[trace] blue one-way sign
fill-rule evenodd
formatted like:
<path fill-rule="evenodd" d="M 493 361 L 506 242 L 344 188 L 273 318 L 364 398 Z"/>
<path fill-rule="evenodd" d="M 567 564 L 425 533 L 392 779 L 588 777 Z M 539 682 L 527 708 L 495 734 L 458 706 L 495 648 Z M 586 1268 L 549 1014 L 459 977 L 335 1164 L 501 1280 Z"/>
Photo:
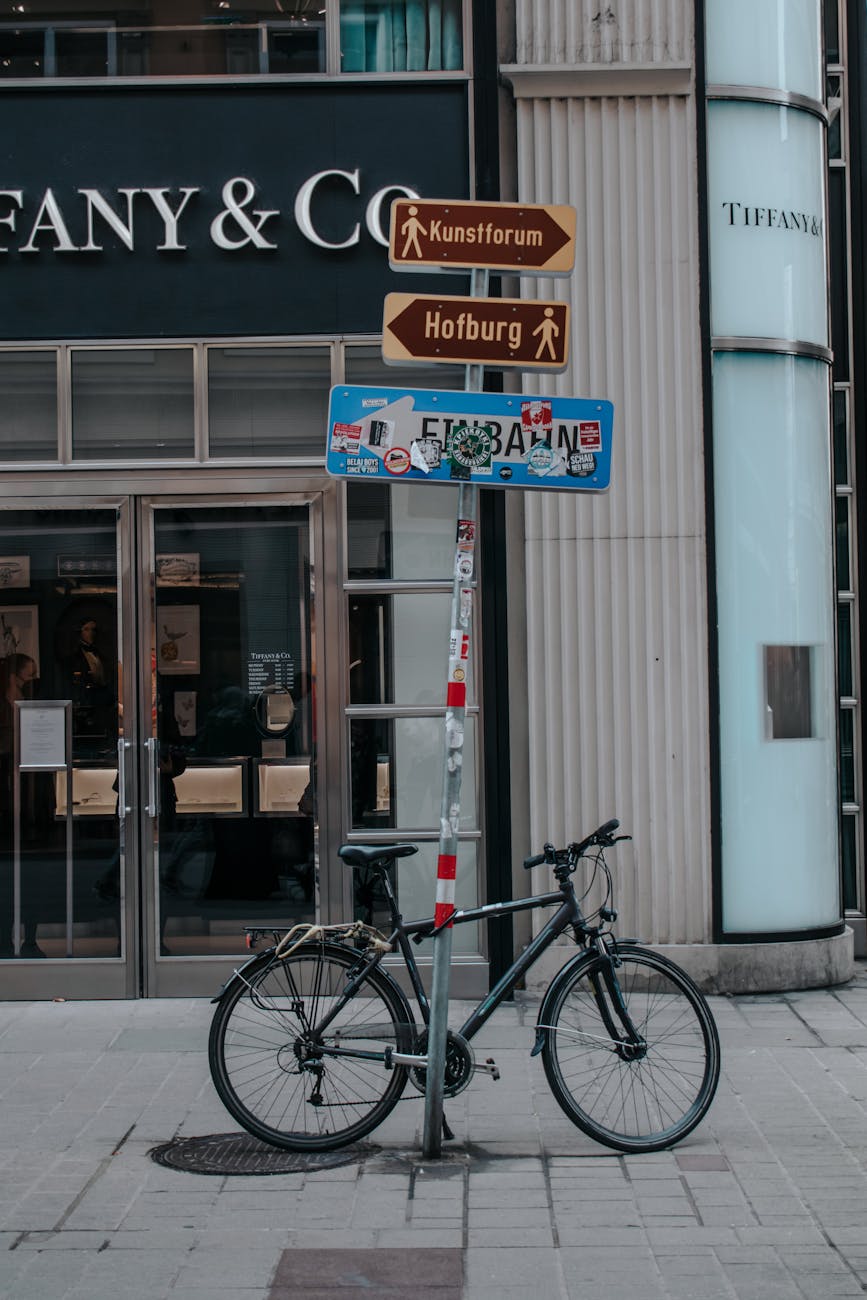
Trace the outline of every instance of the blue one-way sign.
<path fill-rule="evenodd" d="M 491 487 L 521 486 L 556 490 L 605 491 L 610 484 L 613 405 L 605 400 L 343 385 L 331 389 L 327 439 L 327 471 L 334 476 L 351 479 L 457 483 L 463 480 Z"/>

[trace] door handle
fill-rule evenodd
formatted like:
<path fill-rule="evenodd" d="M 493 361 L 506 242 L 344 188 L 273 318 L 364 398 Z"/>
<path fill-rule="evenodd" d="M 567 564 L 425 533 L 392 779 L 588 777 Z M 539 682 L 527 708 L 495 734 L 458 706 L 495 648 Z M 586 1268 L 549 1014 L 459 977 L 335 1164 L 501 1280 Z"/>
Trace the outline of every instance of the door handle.
<path fill-rule="evenodd" d="M 157 737 L 151 737 L 144 742 L 147 753 L 147 776 L 148 798 L 146 809 L 147 816 L 153 818 L 157 817 L 159 812 L 158 754 L 159 744 Z"/>
<path fill-rule="evenodd" d="M 118 790 L 117 815 L 118 821 L 123 823 L 127 814 L 131 811 L 130 806 L 126 805 L 126 751 L 131 747 L 131 743 L 121 738 L 117 743 L 118 767 L 118 778 L 117 782 Z"/>

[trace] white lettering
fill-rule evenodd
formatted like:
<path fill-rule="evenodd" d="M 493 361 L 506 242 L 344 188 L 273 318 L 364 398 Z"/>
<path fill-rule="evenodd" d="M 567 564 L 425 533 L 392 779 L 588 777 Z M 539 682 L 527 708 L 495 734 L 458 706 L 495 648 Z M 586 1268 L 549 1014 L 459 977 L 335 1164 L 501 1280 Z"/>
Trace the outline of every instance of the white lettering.
<path fill-rule="evenodd" d="M 141 191 L 151 199 L 164 223 L 164 242 L 158 246 L 158 251 L 184 251 L 187 245 L 178 242 L 178 222 L 191 196 L 200 192 L 198 187 L 182 187 L 180 191 L 182 199 L 177 210 L 173 213 L 165 196 L 171 193 L 170 189 L 145 187 Z"/>
<path fill-rule="evenodd" d="M 334 169 L 324 170 L 310 177 L 301 187 L 296 196 L 294 208 L 295 219 L 301 231 L 309 241 L 324 249 L 338 250 L 350 247 L 359 242 L 360 224 L 356 223 L 350 236 L 341 243 L 328 242 L 317 233 L 312 222 L 310 210 L 313 193 L 318 184 L 327 177 L 340 177 L 348 181 L 356 195 L 360 194 L 359 169 L 350 172 Z"/>
<path fill-rule="evenodd" d="M 127 198 L 127 218 L 125 224 L 96 189 L 79 189 L 78 193 L 84 197 L 87 205 L 87 243 L 81 246 L 81 251 L 101 251 L 103 245 L 95 243 L 93 232 L 93 220 L 94 212 L 98 213 L 130 251 L 134 251 L 133 214 L 133 198 L 139 191 L 135 189 L 122 189 L 117 192 Z"/>
<path fill-rule="evenodd" d="M 279 214 L 275 211 L 252 210 L 252 216 L 258 218 L 254 223 L 244 209 L 252 202 L 256 189 L 252 181 L 243 177 L 235 177 L 225 183 L 222 192 L 222 198 L 225 208 L 212 222 L 210 231 L 212 240 L 218 247 L 231 251 L 244 247 L 251 243 L 259 249 L 276 249 L 276 245 L 267 240 L 261 232 L 264 224 L 271 217 Z M 226 221 L 231 221 L 236 231 L 240 232 L 240 238 L 230 239 L 226 231 Z"/>
<path fill-rule="evenodd" d="M 52 231 L 56 241 L 53 251 L 60 252 L 73 252 L 78 250 L 72 241 L 60 209 L 50 187 L 45 192 L 27 242 L 21 249 L 22 253 L 39 251 L 34 242 L 37 235 L 42 231 Z"/>
<path fill-rule="evenodd" d="M 132 253 L 141 241 L 141 202 L 151 203 L 163 225 L 161 242 L 156 244 L 156 251 L 181 252 L 189 247 L 180 235 L 180 223 L 193 197 L 202 193 L 201 187 L 126 187 L 112 191 L 85 185 L 74 191 L 84 201 L 83 228 L 71 227 L 85 242 L 75 243 L 59 200 L 52 188 L 46 188 L 31 219 L 32 208 L 23 189 L 0 189 L 0 228 L 18 237 L 9 244 L 23 253 L 56 252 L 100 252 L 113 238 Z M 216 246 L 229 252 L 248 246 L 271 250 L 279 246 L 265 235 L 265 224 L 280 211 L 252 209 L 256 189 L 252 180 L 239 176 L 226 181 L 222 188 L 223 209 L 210 222 L 210 238 Z M 329 239 L 316 227 L 312 209 L 322 182 L 348 183 L 354 195 L 361 197 L 360 169 L 329 168 L 311 175 L 298 189 L 294 202 L 294 217 L 304 238 L 328 252 L 351 248 L 360 244 L 362 221 L 352 222 L 345 239 Z M 397 182 L 381 186 L 365 204 L 363 224 L 372 241 L 387 249 L 390 206 L 397 196 L 412 200 L 421 197 L 415 189 Z M 322 195 L 323 211 L 328 211 L 328 195 Z M 455 239 L 454 229 L 445 229 L 446 238 Z M 23 220 L 30 223 L 26 233 L 20 229 Z M 0 243 L 0 255 L 11 251 Z M 487 230 L 488 241 L 498 237 Z"/>
<path fill-rule="evenodd" d="M 0 192 L 0 199 L 9 199 L 20 209 L 23 203 L 23 192 L 19 190 L 4 190 Z M 14 209 L 7 214 L 7 215 L 0 217 L 0 224 L 8 226 L 11 232 L 15 233 L 16 225 L 16 213 Z M 0 252 L 7 252 L 8 248 L 0 247 Z"/>

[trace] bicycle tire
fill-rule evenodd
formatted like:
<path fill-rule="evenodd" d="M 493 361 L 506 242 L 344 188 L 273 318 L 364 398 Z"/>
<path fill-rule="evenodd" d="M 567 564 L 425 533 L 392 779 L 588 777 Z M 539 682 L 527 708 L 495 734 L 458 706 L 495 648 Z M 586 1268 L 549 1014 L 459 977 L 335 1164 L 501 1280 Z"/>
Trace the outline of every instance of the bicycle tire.
<path fill-rule="evenodd" d="M 232 1116 L 251 1134 L 271 1145 L 292 1151 L 326 1151 L 354 1143 L 381 1123 L 397 1103 L 408 1079 L 407 1070 L 399 1065 L 388 1071 L 383 1062 L 338 1056 L 321 1056 L 313 1069 L 297 1055 L 305 1041 L 310 1042 L 309 1027 L 321 1020 L 345 985 L 348 971 L 359 963 L 359 952 L 338 945 L 309 943 L 280 960 L 271 951 L 238 973 L 225 989 L 212 1021 L 209 1039 L 209 1064 L 216 1091 Z M 385 973 L 373 969 L 317 1041 L 329 1047 L 348 1042 L 357 1050 L 410 1049 L 414 1032 L 403 993 Z"/>
<path fill-rule="evenodd" d="M 621 961 L 615 972 L 631 1020 L 647 1047 L 629 1060 L 630 1049 L 616 1046 L 599 1010 L 593 979 L 604 979 L 605 959 L 591 953 L 556 977 L 540 1010 L 540 1023 L 547 1025 L 542 1053 L 546 1078 L 559 1105 L 580 1129 L 602 1144 L 625 1152 L 646 1153 L 668 1148 L 689 1134 L 704 1117 L 713 1099 L 720 1074 L 720 1046 L 716 1026 L 704 996 L 686 973 L 667 959 L 651 951 L 623 945 L 618 950 Z"/>

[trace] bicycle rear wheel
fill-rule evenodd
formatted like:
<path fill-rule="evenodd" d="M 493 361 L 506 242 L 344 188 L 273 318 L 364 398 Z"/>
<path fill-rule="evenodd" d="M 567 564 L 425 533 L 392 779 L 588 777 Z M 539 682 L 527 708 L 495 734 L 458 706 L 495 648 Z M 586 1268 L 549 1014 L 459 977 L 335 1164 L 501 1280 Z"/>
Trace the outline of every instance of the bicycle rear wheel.
<path fill-rule="evenodd" d="M 624 1031 L 605 980 L 607 962 L 592 954 L 557 979 L 546 997 L 540 1016 L 547 1028 L 542 1054 L 547 1080 L 560 1106 L 578 1127 L 604 1145 L 628 1152 L 650 1152 L 669 1147 L 687 1135 L 701 1121 L 713 1099 L 720 1072 L 720 1047 L 715 1023 L 703 995 L 688 976 L 668 960 L 649 950 L 620 946 L 621 965 L 614 970 L 628 1014 L 644 1044 L 636 1048 L 611 1037 Z"/>
<path fill-rule="evenodd" d="M 386 1047 L 409 1050 L 414 1032 L 402 994 L 389 977 L 377 969 L 369 973 L 349 999 L 344 1001 L 347 982 L 359 963 L 359 953 L 335 944 L 303 944 L 285 959 L 275 959 L 272 951 L 234 977 L 217 1007 L 210 1031 L 209 1060 L 212 1078 L 221 1100 L 235 1119 L 260 1140 L 291 1151 L 324 1151 L 347 1145 L 367 1134 L 387 1116 L 399 1099 L 408 1077 L 405 1067 L 386 1069 L 383 1059 L 367 1060 L 350 1052 L 382 1053 Z"/>

